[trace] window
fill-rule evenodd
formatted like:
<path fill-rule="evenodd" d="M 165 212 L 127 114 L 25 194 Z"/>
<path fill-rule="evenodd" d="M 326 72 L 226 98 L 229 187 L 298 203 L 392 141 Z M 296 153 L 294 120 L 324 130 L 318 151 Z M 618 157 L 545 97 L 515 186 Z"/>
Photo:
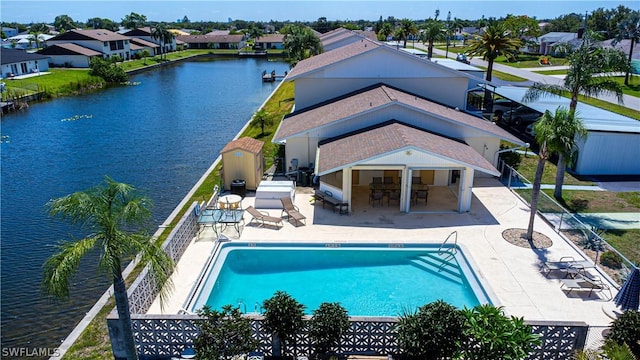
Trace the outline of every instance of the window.
<path fill-rule="evenodd" d="M 20 63 L 21 69 L 21 73 L 25 74 L 28 73 L 27 66 L 27 64 L 25 63 Z"/>

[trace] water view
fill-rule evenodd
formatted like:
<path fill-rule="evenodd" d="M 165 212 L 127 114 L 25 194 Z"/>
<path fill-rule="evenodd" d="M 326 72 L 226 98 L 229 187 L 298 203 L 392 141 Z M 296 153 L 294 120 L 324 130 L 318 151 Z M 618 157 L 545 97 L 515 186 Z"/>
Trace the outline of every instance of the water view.
<path fill-rule="evenodd" d="M 97 274 L 94 261 L 84 261 L 75 279 L 70 302 L 60 302 L 45 298 L 40 291 L 43 263 L 54 251 L 53 244 L 62 239 L 80 238 L 85 235 L 63 221 L 49 218 L 44 205 L 49 199 L 85 189 L 101 182 L 106 174 L 118 181 L 134 184 L 154 200 L 153 223 L 161 224 L 215 159 L 224 145 L 232 139 L 278 84 L 261 82 L 261 72 L 275 70 L 279 75 L 288 69 L 288 64 L 260 59 L 218 59 L 214 60 L 185 62 L 130 77 L 134 85 L 107 89 L 93 94 L 60 99 L 33 105 L 26 111 L 2 116 L 1 173 L 1 285 L 2 347 L 41 347 L 56 348 L 108 287 L 110 281 L 102 274 Z"/>

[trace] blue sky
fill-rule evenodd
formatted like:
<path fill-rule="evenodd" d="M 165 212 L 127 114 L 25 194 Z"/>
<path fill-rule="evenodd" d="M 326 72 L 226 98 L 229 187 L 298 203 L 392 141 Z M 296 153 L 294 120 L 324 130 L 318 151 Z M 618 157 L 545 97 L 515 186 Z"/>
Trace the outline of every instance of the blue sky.
<path fill-rule="evenodd" d="M 337 0 L 308 0 L 274 1 L 264 0 L 204 1 L 137 0 L 133 1 L 116 0 L 106 1 L 82 0 L 58 1 L 39 1 L 29 0 L 13 1 L 1 0 L 0 5 L 0 17 L 2 21 L 26 23 L 35 22 L 43 22 L 52 23 L 57 15 L 65 14 L 76 20 L 83 21 L 95 17 L 107 18 L 119 22 L 125 15 L 134 12 L 145 15 L 151 21 L 174 21 L 186 15 L 192 21 L 206 20 L 225 22 L 228 18 L 259 21 L 280 20 L 316 20 L 320 17 L 325 17 L 329 20 L 376 20 L 380 17 L 408 18 L 414 20 L 422 20 L 433 16 L 436 9 L 440 9 L 440 18 L 446 18 L 447 11 L 451 11 L 452 17 L 471 20 L 486 17 L 500 17 L 508 14 L 533 16 L 539 19 L 552 18 L 574 12 L 582 14 L 600 8 L 611 9 L 621 5 L 637 10 L 639 1 L 585 0 L 569 0 L 565 1 L 551 0 L 524 1 L 520 0 L 447 0 L 443 1 L 427 0 L 394 1 L 370 0 L 341 1 Z"/>

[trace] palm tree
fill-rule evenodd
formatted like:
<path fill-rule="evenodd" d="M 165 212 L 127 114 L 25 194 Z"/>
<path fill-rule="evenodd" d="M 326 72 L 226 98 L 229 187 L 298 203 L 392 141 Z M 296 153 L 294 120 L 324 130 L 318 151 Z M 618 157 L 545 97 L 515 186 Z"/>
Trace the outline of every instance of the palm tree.
<path fill-rule="evenodd" d="M 172 288 L 169 277 L 173 269 L 173 260 L 143 231 L 132 232 L 125 230 L 145 223 L 150 217 L 150 199 L 137 195 L 136 190 L 133 186 L 117 182 L 105 175 L 104 184 L 87 190 L 73 193 L 63 197 L 50 200 L 47 204 L 50 215 L 66 218 L 72 223 L 87 227 L 92 233 L 86 237 L 76 241 L 66 241 L 59 244 L 56 252 L 45 262 L 42 288 L 49 295 L 63 299 L 69 297 L 71 281 L 82 258 L 92 249 L 97 248 L 101 251 L 98 267 L 109 275 L 113 281 L 114 295 L 127 359 L 138 359 L 131 324 L 131 319 L 125 281 L 122 274 L 122 261 L 128 256 L 139 254 L 141 261 L 148 263 L 152 278 L 162 290 L 160 295 L 163 300 Z"/>
<path fill-rule="evenodd" d="M 160 41 L 160 50 L 161 60 L 164 53 L 166 59 L 165 48 L 165 44 L 172 42 L 174 38 L 174 34 L 170 32 L 165 24 L 158 24 L 153 28 L 151 30 L 151 35 L 153 39 Z"/>
<path fill-rule="evenodd" d="M 442 23 L 438 21 L 434 20 L 428 20 L 426 25 L 420 35 L 419 39 L 423 44 L 428 43 L 428 52 L 427 57 L 430 59 L 433 53 L 433 48 L 434 42 L 439 41 L 445 40 L 444 27 Z"/>
<path fill-rule="evenodd" d="M 533 234 L 533 226 L 536 213 L 544 166 L 550 155 L 554 153 L 562 153 L 569 154 L 574 150 L 576 142 L 576 136 L 586 136 L 587 132 L 579 118 L 569 110 L 560 106 L 553 115 L 548 109 L 534 126 L 536 141 L 540 144 L 539 155 L 539 160 L 534 179 L 531 195 L 531 210 L 528 228 L 526 238 L 531 241 Z"/>
<path fill-rule="evenodd" d="M 480 56 L 488 62 L 486 80 L 491 82 L 494 62 L 497 57 L 501 55 L 505 56 L 510 61 L 515 60 L 523 42 L 519 39 L 511 36 L 503 22 L 493 21 L 489 23 L 482 36 L 476 35 L 473 39 L 469 41 L 469 46 L 465 53 L 470 56 Z"/>
<path fill-rule="evenodd" d="M 251 26 L 248 33 L 251 39 L 253 39 L 255 45 L 257 41 L 260 37 L 264 35 L 263 31 L 261 29 L 254 25 L 251 25 Z"/>
<path fill-rule="evenodd" d="M 398 33 L 399 37 L 403 40 L 403 48 L 406 48 L 407 42 L 408 37 L 411 35 L 415 36 L 418 32 L 418 30 L 416 24 L 412 21 L 406 18 L 405 18 L 400 21 L 400 25 L 398 29 Z"/>
<path fill-rule="evenodd" d="M 625 77 L 624 84 L 628 86 L 631 63 L 634 46 L 634 44 L 640 41 L 640 11 L 632 11 L 623 21 L 618 24 L 618 33 L 613 43 L 613 46 L 623 39 L 630 39 L 630 48 L 628 56 L 628 63 L 629 65 L 627 70 L 625 73 Z"/>
<path fill-rule="evenodd" d="M 261 128 L 261 136 L 264 136 L 264 129 L 265 125 L 269 125 L 273 124 L 273 122 L 269 112 L 266 111 L 266 109 L 262 108 L 254 114 L 250 124 L 252 126 L 260 126 Z"/>
<path fill-rule="evenodd" d="M 530 102 L 542 97 L 556 95 L 564 96 L 569 95 L 570 99 L 569 111 L 572 117 L 575 115 L 580 93 L 588 97 L 596 97 L 602 94 L 614 94 L 622 104 L 623 99 L 621 86 L 608 76 L 602 76 L 601 73 L 622 72 L 627 68 L 627 62 L 624 56 L 619 50 L 598 48 L 591 45 L 590 39 L 587 35 L 578 49 L 570 53 L 568 57 L 570 67 L 562 85 L 535 83 L 525 94 L 522 102 Z M 564 180 L 566 153 L 559 150 L 559 154 L 555 183 L 554 198 L 562 199 L 562 188 Z"/>
<path fill-rule="evenodd" d="M 293 65 L 302 60 L 308 57 L 322 53 L 323 51 L 322 45 L 319 39 L 309 28 L 292 25 L 288 29 L 283 42 L 283 46 L 287 53 L 291 63 Z"/>
<path fill-rule="evenodd" d="M 391 35 L 393 33 L 393 29 L 390 23 L 388 22 L 384 22 L 381 27 L 378 34 L 382 36 L 383 37 L 382 41 L 387 41 L 390 34 Z"/>

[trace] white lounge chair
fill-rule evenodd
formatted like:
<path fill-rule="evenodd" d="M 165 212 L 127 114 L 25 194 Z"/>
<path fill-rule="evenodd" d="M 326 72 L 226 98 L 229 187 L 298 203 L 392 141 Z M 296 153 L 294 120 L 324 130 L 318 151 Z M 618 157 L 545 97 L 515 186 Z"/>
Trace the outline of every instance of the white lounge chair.
<path fill-rule="evenodd" d="M 590 275 L 578 275 L 574 278 L 561 279 L 561 287 L 563 290 L 567 290 L 567 294 L 571 293 L 571 291 L 589 291 L 589 296 L 591 296 L 595 290 L 595 292 L 601 292 L 605 291 L 608 292 L 608 297 L 604 300 L 610 300 L 612 297 L 611 289 L 609 285 L 603 282 L 599 277 Z"/>

